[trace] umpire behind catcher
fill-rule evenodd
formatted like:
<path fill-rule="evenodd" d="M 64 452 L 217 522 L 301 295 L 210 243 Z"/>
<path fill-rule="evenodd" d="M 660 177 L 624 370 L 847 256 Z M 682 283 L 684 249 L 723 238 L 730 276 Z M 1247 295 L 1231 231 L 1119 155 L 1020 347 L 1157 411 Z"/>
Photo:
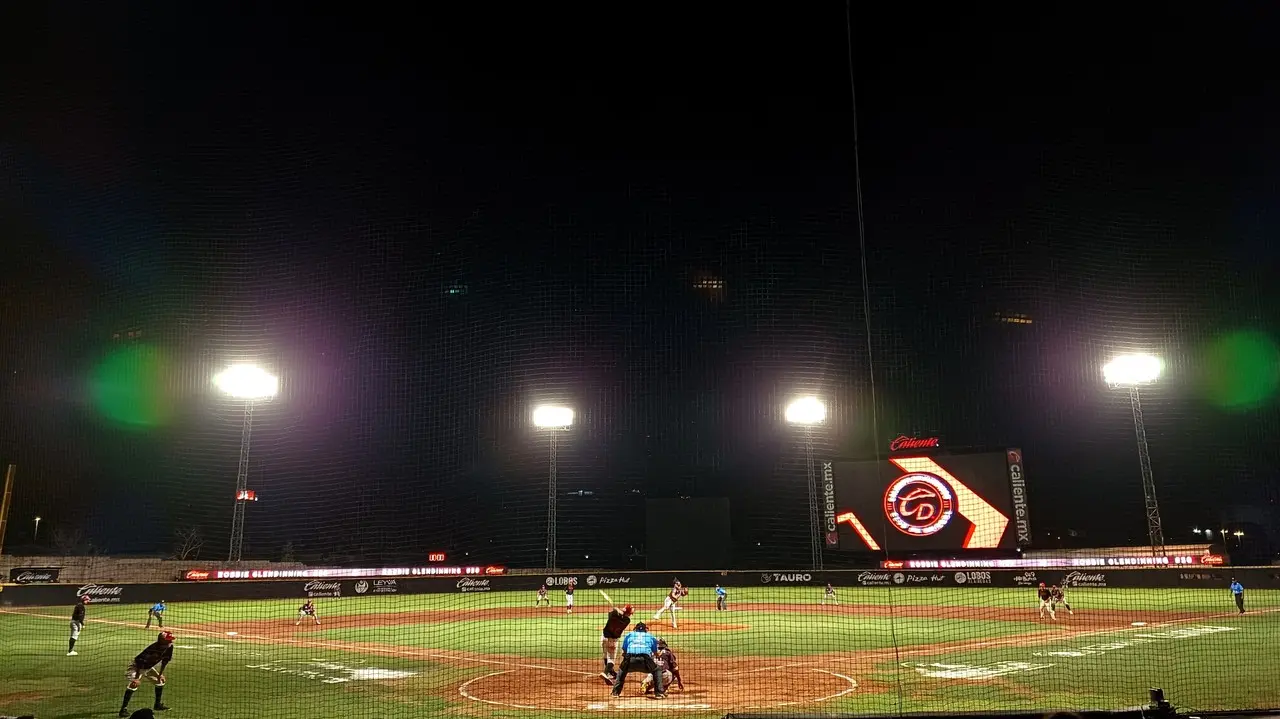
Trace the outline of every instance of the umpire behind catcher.
<path fill-rule="evenodd" d="M 646 624 L 640 621 L 631 633 L 627 634 L 622 643 L 623 656 L 618 674 L 611 692 L 612 696 L 620 697 L 629 671 L 642 671 L 651 675 L 655 692 L 655 699 L 665 699 L 665 693 L 656 688 L 663 687 L 660 669 L 653 655 L 657 649 L 658 643 L 657 638 L 648 633 Z"/>

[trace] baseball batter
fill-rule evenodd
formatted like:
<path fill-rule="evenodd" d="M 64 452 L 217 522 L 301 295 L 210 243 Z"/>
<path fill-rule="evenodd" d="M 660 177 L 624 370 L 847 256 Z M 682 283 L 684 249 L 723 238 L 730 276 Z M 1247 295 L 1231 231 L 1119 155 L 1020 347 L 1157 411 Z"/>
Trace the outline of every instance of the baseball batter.
<path fill-rule="evenodd" d="M 544 583 L 537 591 L 535 602 L 535 607 L 540 606 L 544 601 L 549 608 L 550 601 L 548 594 L 548 589 Z"/>
<path fill-rule="evenodd" d="M 612 686 L 617 677 L 615 666 L 618 642 L 630 622 L 633 609 L 631 605 L 626 605 L 620 611 L 610 603 L 610 611 L 607 616 L 606 622 L 602 629 L 601 646 L 605 668 L 600 675 L 607 685 Z"/>
<path fill-rule="evenodd" d="M 672 628 L 678 628 L 676 613 L 679 610 L 678 603 L 680 599 L 688 594 L 688 590 L 682 585 L 678 579 L 675 579 L 672 588 L 664 600 L 663 607 L 654 615 L 653 620 L 659 620 L 663 614 L 670 611 L 670 620 Z"/>
<path fill-rule="evenodd" d="M 569 582 L 566 586 L 565 595 L 566 593 L 566 604 L 567 614 L 572 614 L 574 606 L 574 593 L 576 586 L 576 580 L 570 578 Z"/>
<path fill-rule="evenodd" d="M 295 626 L 299 626 L 304 618 L 311 618 L 317 626 L 321 624 L 314 605 L 313 600 L 309 600 L 299 608 Z"/>
<path fill-rule="evenodd" d="M 676 656 L 664 639 L 658 639 L 656 652 L 654 658 L 658 665 L 663 683 L 663 693 L 671 687 L 673 680 L 680 692 L 684 690 Z M 647 675 L 642 681 L 642 688 L 645 694 L 653 692 L 653 679 Z"/>
<path fill-rule="evenodd" d="M 90 601 L 90 597 L 86 595 L 81 597 L 73 609 L 70 625 L 70 632 L 69 645 L 67 656 L 77 656 L 75 649 L 75 645 L 84 626 L 86 615 L 86 606 Z"/>
<path fill-rule="evenodd" d="M 834 588 L 831 583 L 827 583 L 824 590 L 824 595 L 820 601 L 820 605 L 824 605 L 829 601 L 833 602 L 837 607 L 840 604 Z"/>
<path fill-rule="evenodd" d="M 131 716 L 127 708 L 134 693 L 143 679 L 155 684 L 155 696 L 153 711 L 164 711 L 169 708 L 162 703 L 162 695 L 166 680 L 164 672 L 173 657 L 173 649 L 174 635 L 168 632 L 161 632 L 156 640 L 135 657 L 127 668 L 126 677 L 128 683 L 118 715 L 122 717 Z"/>
<path fill-rule="evenodd" d="M 1052 619 L 1056 622 L 1056 612 L 1052 600 L 1052 591 L 1048 588 L 1044 582 L 1041 582 L 1037 590 L 1037 595 L 1040 601 L 1038 618 L 1043 620 L 1046 610 Z"/>

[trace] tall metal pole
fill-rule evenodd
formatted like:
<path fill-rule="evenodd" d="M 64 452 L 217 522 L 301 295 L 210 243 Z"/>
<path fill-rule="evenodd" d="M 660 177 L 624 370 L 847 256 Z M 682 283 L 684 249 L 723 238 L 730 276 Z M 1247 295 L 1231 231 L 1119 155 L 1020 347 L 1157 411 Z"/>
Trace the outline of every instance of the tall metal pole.
<path fill-rule="evenodd" d="M 1159 558 L 1165 554 L 1161 516 L 1159 510 L 1151 465 L 1143 415 L 1140 399 L 1140 390 L 1135 384 L 1129 388 L 1136 438 L 1138 447 L 1145 502 L 1145 511 L 1147 520 L 1149 539 L 1152 549 L 1153 557 Z"/>
<path fill-rule="evenodd" d="M 548 498 L 548 509 L 546 547 L 546 569 L 555 570 L 557 566 L 557 549 L 556 545 L 557 523 L 557 429 L 553 428 L 549 430 L 550 438 Z"/>
<path fill-rule="evenodd" d="M 247 478 L 249 471 L 249 454 L 250 450 L 254 404 L 252 400 L 246 400 L 236 484 L 236 499 L 234 507 L 228 562 L 241 562 L 245 514 L 247 500 L 242 499 L 243 493 L 247 488 Z"/>
<path fill-rule="evenodd" d="M 2 498 L 0 498 L 0 555 L 3 554 L 4 541 L 7 529 L 8 519 L 12 501 L 12 490 L 14 481 L 16 474 L 16 464 L 9 464 L 6 471 Z"/>
<path fill-rule="evenodd" d="M 821 527 L 821 522 L 813 448 L 812 425 L 805 425 L 804 431 L 808 479 L 810 526 L 809 533 L 811 553 L 811 569 L 816 570 L 823 570 L 823 565 Z"/>

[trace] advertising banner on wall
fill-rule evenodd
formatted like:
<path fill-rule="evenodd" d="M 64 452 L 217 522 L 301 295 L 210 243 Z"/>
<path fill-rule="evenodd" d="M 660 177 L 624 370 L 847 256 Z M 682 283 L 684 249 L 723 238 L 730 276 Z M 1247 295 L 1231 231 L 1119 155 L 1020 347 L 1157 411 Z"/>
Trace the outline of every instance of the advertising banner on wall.
<path fill-rule="evenodd" d="M 10 569 L 9 581 L 16 584 L 51 583 L 57 583 L 61 568 L 49 568 L 22 567 Z"/>

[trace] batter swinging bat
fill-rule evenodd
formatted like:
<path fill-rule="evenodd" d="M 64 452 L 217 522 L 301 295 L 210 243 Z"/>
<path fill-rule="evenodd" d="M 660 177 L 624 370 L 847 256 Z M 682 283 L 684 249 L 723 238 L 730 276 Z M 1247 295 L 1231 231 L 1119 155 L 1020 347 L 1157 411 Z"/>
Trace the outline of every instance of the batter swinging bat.
<path fill-rule="evenodd" d="M 607 593 L 606 594 L 603 590 L 599 590 L 599 592 L 612 607 L 614 603 L 612 600 Z"/>

